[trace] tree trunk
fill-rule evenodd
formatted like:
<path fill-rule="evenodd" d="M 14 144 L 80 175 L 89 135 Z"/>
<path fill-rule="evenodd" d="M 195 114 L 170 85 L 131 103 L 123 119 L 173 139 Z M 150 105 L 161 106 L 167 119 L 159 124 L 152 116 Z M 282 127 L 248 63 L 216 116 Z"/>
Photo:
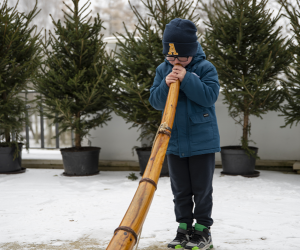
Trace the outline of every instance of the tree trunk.
<path fill-rule="evenodd" d="M 61 134 L 60 138 L 63 145 L 67 144 L 66 143 L 66 132 L 65 132 Z"/>
<path fill-rule="evenodd" d="M 10 134 L 10 130 L 7 128 L 5 128 L 4 131 L 5 139 L 6 143 L 9 143 L 11 140 Z M 5 102 L 7 98 L 6 96 L 6 92 L 4 91 L 2 95 L 2 97 L 4 101 Z M 5 114 L 5 119 L 8 120 L 8 116 L 6 115 Z"/>
<path fill-rule="evenodd" d="M 9 129 L 5 129 L 5 139 L 8 144 L 11 140 L 10 133 Z"/>
<path fill-rule="evenodd" d="M 52 139 L 51 141 L 52 137 L 52 126 L 50 126 L 51 122 L 50 123 L 49 119 L 47 119 L 47 126 L 48 130 L 47 137 L 47 141 L 48 147 L 50 146 L 51 148 L 52 144 Z"/>
<path fill-rule="evenodd" d="M 245 97 L 244 102 L 244 109 L 245 107 L 244 115 L 243 130 L 243 141 L 246 142 L 248 141 L 248 134 L 249 130 L 248 132 L 249 126 L 248 128 L 249 120 L 249 116 L 247 103 L 247 99 Z M 247 144 L 248 146 L 248 143 Z"/>
<path fill-rule="evenodd" d="M 81 148 L 81 141 L 80 134 L 77 128 L 75 130 L 75 146 L 77 149 Z M 78 123 L 80 119 L 80 112 L 78 112 L 75 116 L 76 122 L 78 119 Z"/>
<path fill-rule="evenodd" d="M 35 139 L 36 144 L 40 143 L 39 142 L 39 134 L 38 132 L 39 126 L 37 113 L 36 112 L 34 113 L 35 119 L 35 133 L 33 133 L 33 135 Z"/>

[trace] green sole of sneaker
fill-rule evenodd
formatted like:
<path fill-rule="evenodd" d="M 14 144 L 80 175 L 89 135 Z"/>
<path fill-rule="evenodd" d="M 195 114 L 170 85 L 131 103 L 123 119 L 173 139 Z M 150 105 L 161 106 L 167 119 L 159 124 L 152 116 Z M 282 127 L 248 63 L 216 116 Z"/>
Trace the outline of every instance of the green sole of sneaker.
<path fill-rule="evenodd" d="M 191 249 L 194 250 L 213 250 L 213 245 L 209 245 L 211 246 L 200 249 L 196 246 Z"/>

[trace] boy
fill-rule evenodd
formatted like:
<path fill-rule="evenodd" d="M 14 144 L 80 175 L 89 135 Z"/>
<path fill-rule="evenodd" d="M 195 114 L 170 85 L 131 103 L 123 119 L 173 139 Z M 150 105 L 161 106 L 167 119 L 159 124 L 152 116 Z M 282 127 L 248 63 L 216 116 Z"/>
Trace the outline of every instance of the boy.
<path fill-rule="evenodd" d="M 193 22 L 183 19 L 177 18 L 167 24 L 163 36 L 163 53 L 166 59 L 156 70 L 156 74 L 153 85 L 150 90 L 150 103 L 157 110 L 164 110 L 170 84 L 179 79 L 181 83 L 174 123 L 166 155 L 167 155 L 171 184 L 174 200 L 176 221 L 180 223 L 174 240 L 168 244 L 168 248 L 203 249 L 209 249 L 213 247 L 210 231 L 210 226 L 214 223 L 211 217 L 212 209 L 212 181 L 215 165 L 215 152 L 220 152 L 220 141 L 214 105 L 218 98 L 220 86 L 216 69 L 211 63 L 205 60 L 206 57 L 197 39 L 197 29 Z M 193 219 L 197 222 L 193 229 Z"/>

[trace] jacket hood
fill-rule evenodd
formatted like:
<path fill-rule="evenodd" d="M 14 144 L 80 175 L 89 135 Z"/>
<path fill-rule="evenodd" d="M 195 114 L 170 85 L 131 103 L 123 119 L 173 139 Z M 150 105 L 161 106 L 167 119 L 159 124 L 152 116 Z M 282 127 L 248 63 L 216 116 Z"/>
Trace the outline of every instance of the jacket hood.
<path fill-rule="evenodd" d="M 193 57 L 192 61 L 188 64 L 186 68 L 188 69 L 193 67 L 196 63 L 197 64 L 203 60 L 206 59 L 206 56 L 202 48 L 202 47 L 198 41 L 198 46 L 196 55 L 194 56 Z M 173 66 L 169 61 L 165 59 L 165 62 L 172 66 L 173 68 Z"/>

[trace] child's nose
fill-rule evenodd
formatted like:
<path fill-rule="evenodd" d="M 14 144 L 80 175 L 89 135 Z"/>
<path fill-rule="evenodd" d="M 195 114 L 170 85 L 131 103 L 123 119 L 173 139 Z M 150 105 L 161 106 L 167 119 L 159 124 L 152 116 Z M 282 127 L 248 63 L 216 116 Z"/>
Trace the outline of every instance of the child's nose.
<path fill-rule="evenodd" d="M 179 62 L 178 58 L 175 58 L 175 63 L 179 63 L 180 61 Z"/>

